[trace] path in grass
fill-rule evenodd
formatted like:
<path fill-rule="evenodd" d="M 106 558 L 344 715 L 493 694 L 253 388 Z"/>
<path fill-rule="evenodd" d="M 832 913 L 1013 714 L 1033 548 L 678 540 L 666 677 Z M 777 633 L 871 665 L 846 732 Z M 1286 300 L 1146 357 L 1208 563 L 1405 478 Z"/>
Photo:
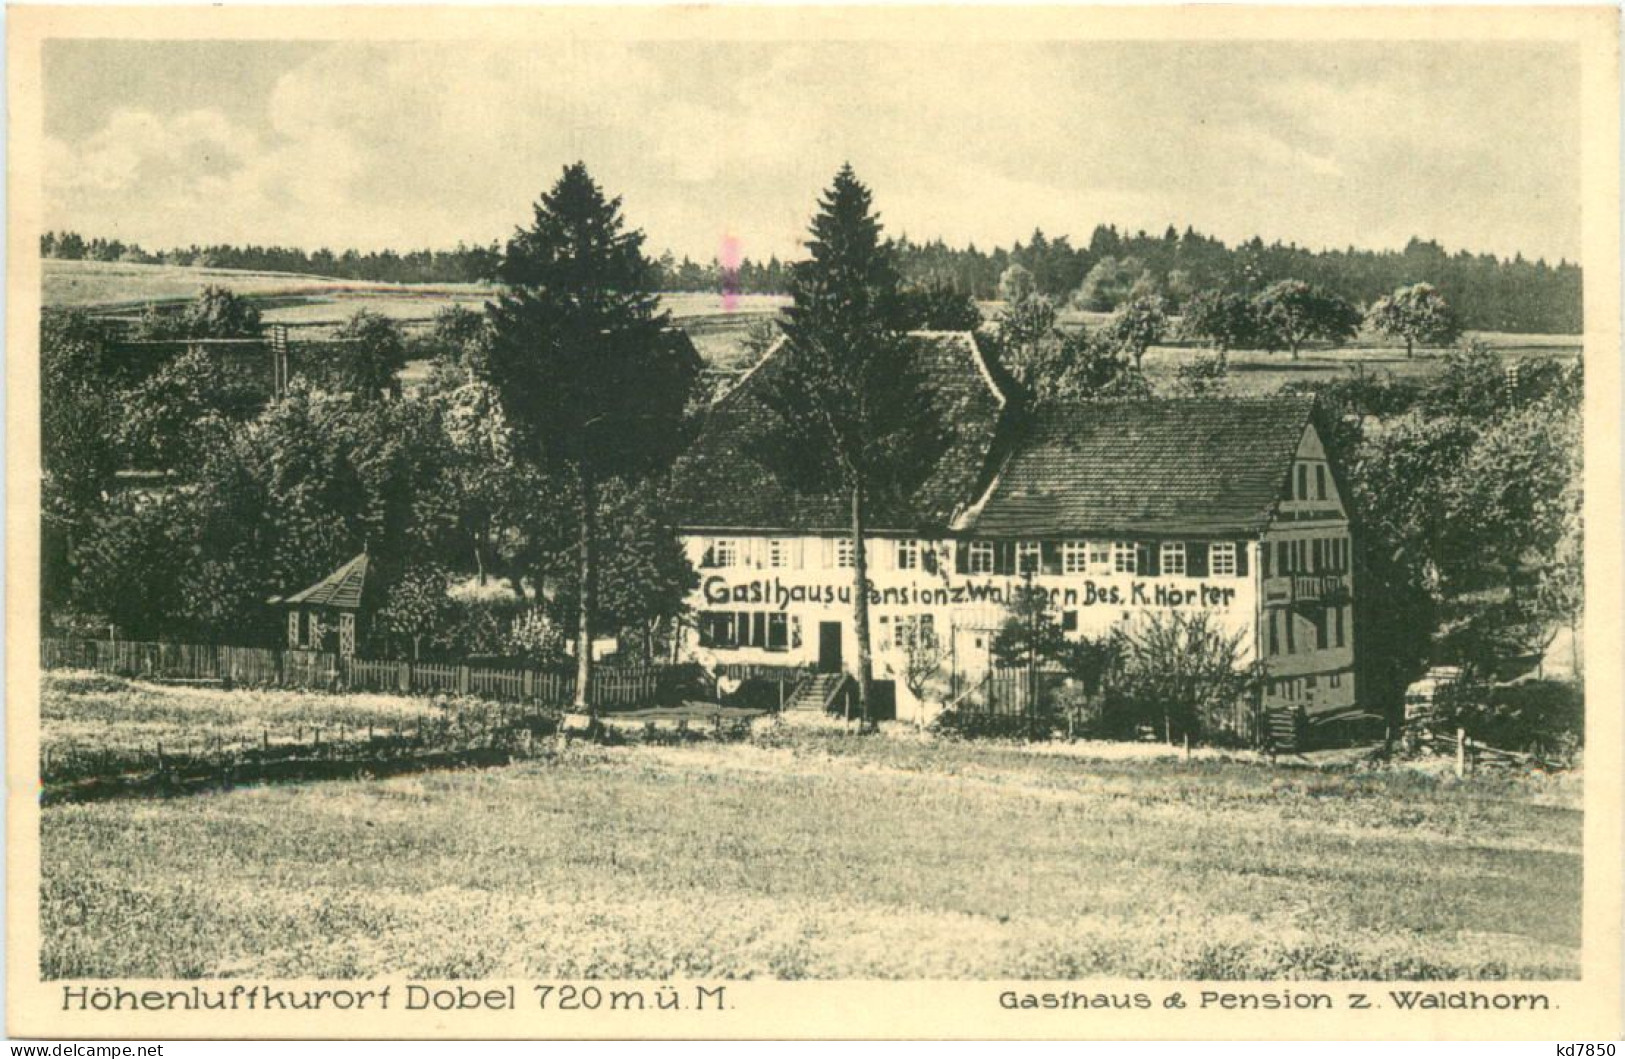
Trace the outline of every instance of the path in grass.
<path fill-rule="evenodd" d="M 56 807 L 44 813 L 44 974 L 92 977 L 242 975 L 955 977 L 1562 977 L 1578 971 L 1581 825 L 1570 782 L 1554 790 L 1487 778 L 1460 787 L 1413 774 L 1332 774 L 1217 761 L 1101 761 L 1003 748 L 796 733 L 780 744 L 573 750 L 556 759 L 485 772 L 259 789 L 197 799 Z"/>

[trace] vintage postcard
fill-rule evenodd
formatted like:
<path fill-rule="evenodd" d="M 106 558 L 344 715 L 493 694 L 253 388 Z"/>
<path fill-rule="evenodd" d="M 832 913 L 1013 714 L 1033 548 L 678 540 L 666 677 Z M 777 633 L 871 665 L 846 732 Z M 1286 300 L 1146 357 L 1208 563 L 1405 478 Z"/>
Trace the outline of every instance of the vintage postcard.
<path fill-rule="evenodd" d="M 1618 12 L 1612 8 L 24 7 L 9 10 L 7 1033 L 16 1037 L 1616 1038 L 1620 1036 L 1621 641 Z"/>

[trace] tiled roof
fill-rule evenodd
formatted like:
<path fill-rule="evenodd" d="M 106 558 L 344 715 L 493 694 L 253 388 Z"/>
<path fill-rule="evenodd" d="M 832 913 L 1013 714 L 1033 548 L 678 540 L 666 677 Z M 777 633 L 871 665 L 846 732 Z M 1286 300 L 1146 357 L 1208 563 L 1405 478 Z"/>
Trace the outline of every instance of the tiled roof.
<path fill-rule="evenodd" d="M 771 429 L 774 416 L 762 399 L 783 359 L 794 353 L 782 340 L 709 409 L 696 442 L 678 462 L 672 477 L 678 524 L 688 527 L 776 529 L 807 532 L 838 531 L 850 525 L 848 499 L 836 493 L 811 494 L 798 492 L 781 483 L 759 456 L 762 437 Z M 997 365 L 988 361 L 969 332 L 915 332 L 909 337 L 939 421 L 948 429 L 945 445 L 910 502 L 879 506 L 870 515 L 875 529 L 913 530 L 946 523 L 977 491 L 983 482 L 1007 402 Z"/>
<path fill-rule="evenodd" d="M 1087 402 L 1046 411 L 1028 422 L 983 496 L 955 521 L 954 529 L 989 536 L 1043 536 L 1098 532 L 1190 533 L 1248 533 L 1264 529 L 1286 486 L 1293 459 L 1315 406 L 1312 397 L 1166 399 Z"/>
<path fill-rule="evenodd" d="M 369 567 L 369 556 L 363 552 L 315 584 L 282 600 L 284 604 L 296 604 L 333 607 L 343 609 L 358 609 L 361 604 Z"/>

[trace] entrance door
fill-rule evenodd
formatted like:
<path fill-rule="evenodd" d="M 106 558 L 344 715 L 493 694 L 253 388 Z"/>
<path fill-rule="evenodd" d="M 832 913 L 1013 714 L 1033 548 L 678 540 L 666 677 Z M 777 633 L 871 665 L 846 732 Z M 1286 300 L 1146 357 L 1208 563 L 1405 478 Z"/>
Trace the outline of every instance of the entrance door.
<path fill-rule="evenodd" d="M 842 626 L 840 622 L 819 622 L 819 660 L 818 667 L 821 672 L 837 673 L 842 671 Z"/>

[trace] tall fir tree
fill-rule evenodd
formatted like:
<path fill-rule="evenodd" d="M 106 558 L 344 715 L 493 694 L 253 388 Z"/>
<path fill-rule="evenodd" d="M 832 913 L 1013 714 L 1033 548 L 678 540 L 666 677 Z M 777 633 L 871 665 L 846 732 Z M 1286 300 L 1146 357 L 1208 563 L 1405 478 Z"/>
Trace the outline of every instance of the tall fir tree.
<path fill-rule="evenodd" d="M 672 333 L 654 290 L 655 268 L 642 252 L 643 233 L 624 229 L 619 198 L 607 199 L 582 162 L 570 165 L 536 205 L 533 223 L 510 238 L 497 272 L 507 291 L 487 307 L 492 329 L 489 372 L 525 459 L 574 491 L 578 573 L 576 706 L 590 710 L 595 576 L 598 564 L 593 548 L 601 485 L 612 479 L 638 480 L 665 469 L 681 448 L 683 413 L 702 367 L 691 345 Z"/>
<path fill-rule="evenodd" d="M 872 206 L 871 192 L 844 165 L 821 200 L 810 228 L 809 259 L 793 264 L 789 281 L 794 303 L 784 312 L 787 355 L 773 377 L 765 400 L 774 415 L 767 451 L 797 487 L 811 491 L 841 490 L 847 501 L 853 558 L 853 609 L 858 654 L 857 681 L 863 723 L 871 724 L 872 656 L 868 612 L 866 531 L 872 504 L 903 499 L 928 463 L 935 420 L 904 331 L 899 277 Z"/>

